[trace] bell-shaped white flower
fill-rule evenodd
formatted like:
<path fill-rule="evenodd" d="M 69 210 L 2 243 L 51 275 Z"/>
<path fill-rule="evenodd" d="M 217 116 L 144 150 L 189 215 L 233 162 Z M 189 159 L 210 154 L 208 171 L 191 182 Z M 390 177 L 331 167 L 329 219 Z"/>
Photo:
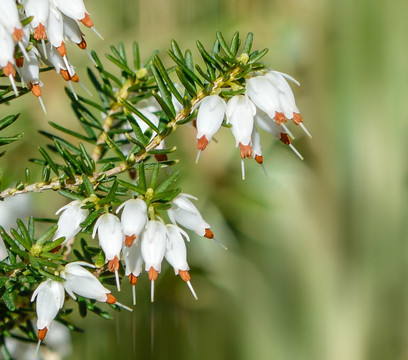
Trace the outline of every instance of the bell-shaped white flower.
<path fill-rule="evenodd" d="M 72 42 L 76 43 L 81 49 L 86 49 L 86 43 L 84 39 L 82 31 L 80 29 L 78 24 L 76 20 L 71 18 L 64 15 L 63 16 L 63 28 L 65 37 L 69 38 Z"/>
<path fill-rule="evenodd" d="M 186 228 L 195 232 L 199 235 L 212 239 L 214 236 L 210 229 L 210 225 L 203 219 L 200 213 L 193 203 L 189 199 L 197 200 L 197 198 L 188 194 L 182 193 L 172 200 L 172 207 L 168 211 L 168 215 L 170 219 L 174 224 L 178 224 Z"/>
<path fill-rule="evenodd" d="M 22 38 L 23 34 L 23 28 L 19 18 L 19 16 L 15 0 L 0 0 L 0 23 L 12 37 L 15 42 L 20 42 Z"/>
<path fill-rule="evenodd" d="M 149 274 L 149 278 L 151 282 L 151 301 L 154 302 L 154 282 L 161 271 L 161 264 L 164 257 L 165 252 L 166 248 L 166 228 L 164 224 L 158 221 L 154 220 L 150 220 L 147 224 L 145 231 L 142 233 L 141 246 L 141 250 L 142 254 L 145 264 L 145 269 Z"/>
<path fill-rule="evenodd" d="M 56 215 L 61 214 L 58 221 L 58 228 L 54 235 L 54 240 L 59 239 L 57 238 L 65 237 L 64 241 L 61 245 L 65 244 L 70 240 L 74 238 L 81 230 L 81 223 L 86 219 L 89 214 L 89 210 L 81 208 L 82 204 L 80 200 L 75 200 L 64 206 L 59 209 L 56 213 Z"/>
<path fill-rule="evenodd" d="M 125 202 L 119 206 L 116 212 L 117 213 L 123 208 L 121 219 L 122 228 L 125 236 L 125 246 L 131 246 L 135 239 L 137 239 L 145 227 L 148 219 L 147 212 L 147 205 L 143 200 L 139 199 L 130 199 Z"/>
<path fill-rule="evenodd" d="M 55 3 L 58 9 L 64 14 L 69 17 L 79 21 L 85 18 L 85 16 L 87 13 L 85 6 L 82 0 L 72 0 L 68 1 L 64 0 L 54 0 Z"/>
<path fill-rule="evenodd" d="M 47 279 L 38 286 L 32 295 L 31 302 L 36 299 L 37 326 L 38 330 L 38 337 L 41 342 L 43 340 L 52 322 L 62 307 L 64 302 L 64 288 L 63 283 L 49 279 Z"/>
<path fill-rule="evenodd" d="M 24 8 L 26 15 L 33 18 L 30 23 L 30 27 L 34 29 L 34 33 L 33 38 L 38 41 L 46 39 L 47 35 L 46 34 L 46 29 L 48 25 L 49 7 L 49 0 L 27 0 L 26 4 Z"/>
<path fill-rule="evenodd" d="M 197 139 L 198 141 L 197 146 L 200 151 L 204 150 L 213 137 L 221 126 L 223 121 L 226 110 L 226 105 L 224 100 L 220 96 L 216 95 L 211 95 L 204 98 L 200 103 L 197 118 L 196 124 L 197 130 Z"/>
<path fill-rule="evenodd" d="M 123 257 L 125 264 L 125 275 L 129 277 L 129 282 L 131 283 L 132 287 L 133 300 L 133 304 L 136 305 L 136 291 L 135 286 L 138 280 L 139 276 L 142 271 L 143 259 L 141 248 L 141 239 L 137 239 L 131 246 L 127 246 L 123 247 Z"/>
<path fill-rule="evenodd" d="M 94 226 L 93 233 L 93 239 L 97 232 L 100 245 L 105 254 L 106 261 L 109 261 L 109 269 L 111 272 L 115 272 L 116 281 L 118 290 L 120 291 L 120 286 L 118 273 L 119 267 L 119 261 L 123 243 L 124 241 L 124 236 L 120 220 L 114 215 L 109 213 L 105 213 L 99 217 L 97 221 Z"/>
<path fill-rule="evenodd" d="M 251 137 L 254 126 L 254 117 L 256 113 L 256 107 L 248 97 L 243 95 L 235 95 L 227 102 L 227 122 L 231 124 L 232 126 L 231 130 L 236 140 L 236 146 L 240 145 L 241 151 L 241 157 L 243 158 L 252 157 Z"/>
<path fill-rule="evenodd" d="M 94 265 L 84 262 L 74 262 L 66 265 L 64 270 L 60 275 L 66 280 L 63 285 L 68 294 L 75 300 L 77 295 L 90 299 L 93 299 L 102 302 L 108 302 L 110 293 L 111 291 L 104 287 L 94 275 L 83 267 L 84 266 L 94 268 Z"/>
<path fill-rule="evenodd" d="M 166 248 L 165 257 L 168 263 L 174 268 L 175 274 L 180 276 L 188 285 L 193 295 L 196 300 L 198 299 L 196 294 L 191 284 L 190 280 L 191 278 L 189 272 L 188 273 L 189 267 L 187 261 L 187 253 L 185 243 L 183 237 L 184 236 L 188 242 L 189 241 L 189 237 L 187 233 L 177 226 L 172 224 L 166 224 L 167 234 L 167 244 Z"/>
<path fill-rule="evenodd" d="M 256 161 L 257 163 L 262 164 L 263 164 L 262 148 L 261 143 L 260 135 L 256 127 L 255 125 L 251 136 L 251 140 L 253 152 L 253 157 Z"/>
<path fill-rule="evenodd" d="M 14 80 L 16 72 L 14 67 L 15 63 L 14 55 L 15 47 L 13 40 L 4 27 L 0 24 L 0 68 L 2 68 L 4 75 L 8 77 L 11 84 L 14 92 L 17 97 L 18 95 L 18 90 Z"/>

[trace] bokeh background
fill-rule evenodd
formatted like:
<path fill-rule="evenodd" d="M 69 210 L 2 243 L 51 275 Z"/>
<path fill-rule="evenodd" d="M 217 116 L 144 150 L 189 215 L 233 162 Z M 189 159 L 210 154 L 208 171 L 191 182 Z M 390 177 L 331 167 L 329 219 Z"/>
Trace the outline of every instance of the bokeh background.
<path fill-rule="evenodd" d="M 167 267 L 156 285 L 156 303 L 150 305 L 148 280 L 143 277 L 138 285 L 138 303 L 133 313 L 115 313 L 113 322 L 91 316 L 75 322 L 87 332 L 73 335 L 73 352 L 69 359 L 181 359 L 378 360 L 408 359 L 408 317 L 407 176 L 408 84 L 407 1 L 261 0 L 115 0 L 85 0 L 104 42 L 87 30 L 87 43 L 100 54 L 109 52 L 109 46 L 123 40 L 129 50 L 133 40 L 139 41 L 144 60 L 157 48 L 164 58 L 171 39 L 177 39 L 182 48 L 194 48 L 197 38 L 209 47 L 219 29 L 229 38 L 237 30 L 244 36 L 249 30 L 255 33 L 254 48 L 270 48 L 265 59 L 273 68 L 293 75 L 303 85 L 293 89 L 306 124 L 314 137 L 310 141 L 297 128 L 295 145 L 306 158 L 302 162 L 285 146 L 262 134 L 265 164 L 269 180 L 257 164 L 247 162 L 247 180 L 241 181 L 239 156 L 231 134 L 225 129 L 217 135 L 218 143 L 212 143 L 195 167 L 195 132 L 189 127 L 180 128 L 169 143 L 178 145 L 183 191 L 199 196 L 198 207 L 215 232 L 217 239 L 228 247 L 228 252 L 215 242 L 194 236 L 188 247 L 192 279 L 200 301 L 195 301 L 182 281 Z M 8 159 L 2 159 L 3 187 L 23 177 L 26 155 L 45 141 L 35 131 L 36 126 L 49 131 L 48 120 L 76 126 L 63 91 L 63 82 L 53 74 L 44 74 L 43 95 L 49 114 L 44 117 L 38 103 L 28 96 L 8 108 L 2 107 L 2 113 L 22 112 L 20 124 L 33 127 L 22 141 L 9 147 Z M 45 195 L 32 197 L 30 206 L 37 215 L 51 216 L 64 200 Z M 71 50 L 71 58 L 83 82 L 87 85 L 86 67 L 91 65 L 86 54 Z M 131 301 L 130 289 L 126 286 L 119 299 L 128 305 Z"/>

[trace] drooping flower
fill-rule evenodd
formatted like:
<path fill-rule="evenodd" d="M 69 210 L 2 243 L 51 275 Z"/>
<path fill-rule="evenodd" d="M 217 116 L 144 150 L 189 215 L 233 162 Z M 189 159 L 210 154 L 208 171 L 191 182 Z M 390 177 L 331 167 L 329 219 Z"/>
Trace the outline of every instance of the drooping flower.
<path fill-rule="evenodd" d="M 130 282 L 132 286 L 133 302 L 134 306 L 136 303 L 136 291 L 135 286 L 138 280 L 139 275 L 142 271 L 143 259 L 141 248 L 141 239 L 136 239 L 131 246 L 127 246 L 123 247 L 123 257 L 125 264 L 125 275 L 128 276 Z"/>
<path fill-rule="evenodd" d="M 192 286 L 190 281 L 189 266 L 187 262 L 187 253 L 185 244 L 183 236 L 189 241 L 189 237 L 187 233 L 177 226 L 172 224 L 166 224 L 167 234 L 167 244 L 165 253 L 165 257 L 167 261 L 174 269 L 175 275 L 179 275 L 185 281 L 189 287 L 193 295 L 196 300 L 198 299 L 196 294 Z"/>
<path fill-rule="evenodd" d="M 121 219 L 122 228 L 125 236 L 125 246 L 131 246 L 133 242 L 137 239 L 145 227 L 148 219 L 147 214 L 147 205 L 143 200 L 139 199 L 130 199 L 125 202 L 121 204 L 118 208 L 116 212 L 117 213 L 123 208 Z"/>
<path fill-rule="evenodd" d="M 200 151 L 204 150 L 215 134 L 221 126 L 225 115 L 226 109 L 226 105 L 224 100 L 220 96 L 216 95 L 211 95 L 204 98 L 200 103 L 197 118 L 196 124 L 197 128 L 197 139 L 198 141 L 197 146 Z"/>
<path fill-rule="evenodd" d="M 197 198 L 188 194 L 182 193 L 172 200 L 172 207 L 168 211 L 168 215 L 170 219 L 174 224 L 178 224 L 186 228 L 195 232 L 200 236 L 204 236 L 211 239 L 214 237 L 213 233 L 210 229 L 210 225 L 203 219 L 199 211 L 189 199 L 197 200 Z"/>
<path fill-rule="evenodd" d="M 120 291 L 120 285 L 118 273 L 120 262 L 120 255 L 122 248 L 124 240 L 124 236 L 120 220 L 114 215 L 109 213 L 105 213 L 99 217 L 97 221 L 94 226 L 93 233 L 92 237 L 94 238 L 97 231 L 98 235 L 99 243 L 105 255 L 106 261 L 109 262 L 109 270 L 116 273 L 115 274 L 118 291 Z"/>
<path fill-rule="evenodd" d="M 32 295 L 31 302 L 32 302 L 36 299 L 37 326 L 38 330 L 38 337 L 41 342 L 46 335 L 49 328 L 52 322 L 62 307 L 64 302 L 64 287 L 62 282 L 47 279 L 38 286 Z"/>
<path fill-rule="evenodd" d="M 154 220 L 150 220 L 147 224 L 145 231 L 142 233 L 141 246 L 141 250 L 142 254 L 145 264 L 145 269 L 149 274 L 149 279 L 151 282 L 151 301 L 154 302 L 154 283 L 158 275 L 161 271 L 161 264 L 164 257 L 166 246 L 166 228 L 164 224 L 159 221 Z"/>
<path fill-rule="evenodd" d="M 74 238 L 81 230 L 81 223 L 86 219 L 89 214 L 89 210 L 81 208 L 82 204 L 80 200 L 75 200 L 64 206 L 59 209 L 56 213 L 56 215 L 61 214 L 58 221 L 58 228 L 54 235 L 54 240 L 59 239 L 57 238 L 65 237 L 64 241 L 61 245 L 65 244 L 70 240 Z"/>

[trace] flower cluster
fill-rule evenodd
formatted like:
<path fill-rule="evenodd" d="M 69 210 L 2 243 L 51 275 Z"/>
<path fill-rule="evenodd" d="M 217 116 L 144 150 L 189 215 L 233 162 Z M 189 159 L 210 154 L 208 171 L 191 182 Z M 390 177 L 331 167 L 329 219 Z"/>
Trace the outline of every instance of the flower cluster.
<path fill-rule="evenodd" d="M 83 267 L 84 266 L 95 268 L 94 265 L 83 262 L 74 262 L 67 264 L 59 274 L 65 281 L 59 281 L 48 279 L 43 282 L 37 287 L 32 296 L 31 301 L 36 300 L 37 323 L 39 343 L 44 339 L 52 322 L 64 304 L 65 296 L 65 291 L 76 301 L 76 295 L 90 299 L 111 304 L 116 304 L 128 310 L 132 310 L 117 302 L 116 298 L 112 295 L 108 289 L 104 287 L 94 275 Z"/>
<path fill-rule="evenodd" d="M 42 83 L 39 77 L 40 62 L 54 67 L 56 72 L 61 74 L 64 79 L 69 82 L 72 89 L 71 81 L 78 83 L 79 79 L 74 68 L 70 63 L 67 56 L 66 41 L 69 40 L 76 44 L 82 49 L 86 49 L 86 43 L 82 32 L 79 26 L 79 22 L 92 29 L 97 33 L 82 0 L 28 0 L 22 4 L 17 5 L 15 0 L 1 0 L 0 5 L 0 68 L 9 79 L 16 97 L 19 94 L 15 81 L 16 69 L 20 77 L 22 85 L 27 86 L 40 101 L 45 113 L 45 108 L 41 99 L 41 89 Z M 28 18 L 32 19 L 26 26 L 21 25 Z M 15 44 L 20 48 L 18 52 L 15 48 Z"/>
<path fill-rule="evenodd" d="M 245 178 L 243 158 L 254 158 L 259 164 L 263 163 L 262 149 L 257 126 L 271 134 L 289 147 L 302 159 L 301 155 L 291 143 L 292 134 L 286 124 L 287 120 L 291 120 L 296 125 L 300 125 L 309 137 L 310 134 L 304 125 L 292 91 L 288 83 L 287 79 L 299 85 L 297 81 L 288 75 L 277 71 L 269 71 L 264 74 L 254 76 L 247 79 L 245 86 L 245 94 L 231 96 L 227 102 L 224 98 L 218 95 L 211 95 L 206 97 L 201 101 L 196 121 L 198 154 L 197 162 L 201 153 L 206 147 L 223 123 L 226 116 L 226 123 L 230 125 L 233 134 L 236 140 L 236 146 L 240 148 L 240 153 L 242 160 L 243 178 Z"/>
<path fill-rule="evenodd" d="M 166 224 L 162 221 L 156 220 L 155 215 L 151 215 L 144 199 L 139 198 L 127 200 L 117 208 L 116 213 L 122 212 L 120 219 L 115 215 L 108 212 L 98 217 L 93 229 L 93 237 L 98 236 L 99 244 L 105 255 L 105 260 L 108 265 L 108 269 L 115 274 L 118 290 L 120 291 L 119 269 L 122 257 L 125 265 L 125 273 L 133 287 L 134 301 L 135 304 L 135 286 L 142 270 L 143 264 L 151 282 L 151 301 L 154 301 L 154 283 L 161 271 L 161 264 L 164 258 L 174 268 L 175 274 L 179 276 L 186 282 L 195 298 L 197 297 L 191 284 L 184 237 L 189 242 L 189 236 L 179 225 L 200 235 L 212 239 L 214 236 L 209 225 L 202 217 L 200 213 L 190 199 L 197 199 L 189 194 L 180 194 L 171 201 L 171 207 L 166 211 L 172 224 Z M 58 229 L 54 236 L 54 240 L 65 236 L 64 245 L 81 231 L 81 224 L 89 213 L 88 209 L 83 209 L 80 201 L 76 200 L 61 208 L 57 213 L 61 213 L 58 223 Z"/>

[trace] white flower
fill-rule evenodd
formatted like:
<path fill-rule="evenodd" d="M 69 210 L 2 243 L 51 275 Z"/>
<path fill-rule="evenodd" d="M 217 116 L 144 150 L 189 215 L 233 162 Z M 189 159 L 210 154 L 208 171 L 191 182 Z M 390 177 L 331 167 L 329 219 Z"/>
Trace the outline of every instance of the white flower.
<path fill-rule="evenodd" d="M 150 220 L 147 224 L 145 231 L 142 233 L 141 246 L 141 250 L 142 254 L 145 264 L 145 269 L 149 274 L 149 278 L 151 282 L 151 301 L 154 302 L 154 282 L 161 271 L 161 264 L 164 257 L 165 252 L 166 248 L 166 229 L 165 225 L 158 221 L 154 220 Z"/>
<path fill-rule="evenodd" d="M 254 126 L 251 139 L 252 146 L 253 152 L 253 157 L 259 164 L 263 164 L 263 160 L 261 142 L 260 135 L 256 127 Z"/>
<path fill-rule="evenodd" d="M 59 239 L 57 238 L 66 237 L 62 245 L 66 244 L 70 240 L 76 236 L 81 230 L 80 224 L 86 219 L 89 214 L 89 210 L 81 208 L 82 204 L 80 200 L 75 200 L 64 206 L 59 209 L 56 213 L 56 215 L 61 214 L 58 221 L 58 228 L 54 236 L 54 240 Z"/>
<path fill-rule="evenodd" d="M 208 238 L 213 238 L 214 235 L 210 229 L 210 225 L 206 222 L 205 222 L 197 208 L 193 204 L 189 199 L 197 200 L 197 198 L 193 196 L 187 194 L 181 193 L 172 201 L 172 207 L 168 211 L 168 215 L 170 219 L 174 224 L 178 223 L 184 227 L 197 233 L 198 235 L 207 237 Z"/>
<path fill-rule="evenodd" d="M 33 36 L 35 40 L 39 40 L 46 39 L 47 35 L 46 34 L 46 29 L 48 25 L 49 7 L 49 0 L 28 0 L 25 6 L 25 12 L 28 17 L 34 17 L 30 23 L 30 27 L 34 29 L 34 34 Z"/>
<path fill-rule="evenodd" d="M 72 0 L 68 1 L 64 0 L 53 0 L 60 11 L 67 16 L 74 19 L 82 22 L 86 26 L 91 28 L 93 27 L 93 23 L 88 14 L 84 4 L 82 0 Z"/>
<path fill-rule="evenodd" d="M 20 21 L 16 4 L 15 0 L 0 0 L 0 24 L 2 24 L 8 33 L 12 35 L 13 40 L 16 42 L 20 42 L 22 38 L 23 32 L 22 25 Z"/>
<path fill-rule="evenodd" d="M 211 95 L 206 97 L 201 101 L 200 106 L 198 112 L 196 124 L 197 128 L 197 139 L 198 141 L 197 146 L 200 151 L 204 150 L 215 134 L 221 126 L 223 121 L 226 109 L 226 105 L 224 100 L 217 95 Z"/>
<path fill-rule="evenodd" d="M 235 95 L 227 102 L 227 122 L 231 124 L 232 126 L 231 130 L 236 140 L 236 146 L 240 145 L 241 151 L 241 158 L 252 157 L 251 137 L 254 126 L 254 117 L 256 113 L 256 107 L 248 97 L 243 95 Z"/>
<path fill-rule="evenodd" d="M 191 278 L 189 272 L 188 273 L 189 267 L 187 261 L 187 255 L 186 248 L 183 236 L 189 241 L 189 237 L 187 233 L 177 226 L 172 224 L 166 224 L 167 234 L 167 244 L 166 248 L 165 257 L 167 261 L 174 269 L 175 275 L 179 275 L 185 281 L 189 287 L 193 295 L 196 300 L 198 299 L 196 294 L 191 284 L 190 280 Z"/>
<path fill-rule="evenodd" d="M 118 291 L 120 291 L 120 284 L 118 272 L 120 264 L 120 254 L 124 240 L 124 236 L 120 220 L 114 215 L 109 213 L 105 213 L 99 217 L 94 227 L 92 237 L 94 238 L 97 231 L 100 245 L 105 254 L 106 261 L 109 261 L 109 270 L 115 273 L 116 282 Z"/>
<path fill-rule="evenodd" d="M 117 213 L 123 208 L 121 219 L 122 228 L 125 236 L 125 246 L 131 246 L 134 240 L 137 239 L 145 227 L 148 219 L 147 214 L 147 205 L 143 200 L 139 199 L 130 199 L 119 206 L 116 212 Z"/>
<path fill-rule="evenodd" d="M 74 262 L 66 265 L 64 270 L 60 275 L 66 280 L 63 285 L 68 294 L 75 300 L 76 300 L 75 294 L 86 298 L 108 303 L 112 304 L 116 302 L 116 300 L 110 293 L 111 291 L 104 287 L 96 277 L 90 272 L 81 266 L 85 266 L 94 268 L 94 265 L 83 262 Z"/>
<path fill-rule="evenodd" d="M 76 43 L 81 49 L 86 49 L 86 43 L 84 39 L 83 34 L 78 25 L 77 21 L 71 18 L 64 15 L 63 16 L 63 25 L 64 33 L 65 37 L 69 38 L 72 42 Z"/>
<path fill-rule="evenodd" d="M 141 239 L 136 239 L 131 246 L 127 246 L 123 247 L 123 256 L 125 264 L 125 275 L 129 277 L 129 282 L 131 283 L 132 287 L 133 300 L 133 304 L 136 305 L 136 293 L 135 286 L 137 282 L 139 276 L 142 271 L 143 259 L 141 248 Z"/>
<path fill-rule="evenodd" d="M 16 72 L 14 67 L 15 63 L 14 56 L 14 52 L 15 48 L 13 40 L 4 27 L 0 24 L 0 68 L 2 68 L 4 75 L 8 77 L 11 84 L 14 92 L 17 97 L 18 95 L 18 91 L 14 80 Z"/>
<path fill-rule="evenodd" d="M 62 307 L 64 302 L 64 287 L 62 282 L 55 281 L 47 279 L 38 286 L 32 295 L 31 302 L 36 299 L 37 326 L 38 330 L 38 336 L 39 340 L 43 340 L 49 328 L 52 321 L 57 315 L 59 311 Z"/>

